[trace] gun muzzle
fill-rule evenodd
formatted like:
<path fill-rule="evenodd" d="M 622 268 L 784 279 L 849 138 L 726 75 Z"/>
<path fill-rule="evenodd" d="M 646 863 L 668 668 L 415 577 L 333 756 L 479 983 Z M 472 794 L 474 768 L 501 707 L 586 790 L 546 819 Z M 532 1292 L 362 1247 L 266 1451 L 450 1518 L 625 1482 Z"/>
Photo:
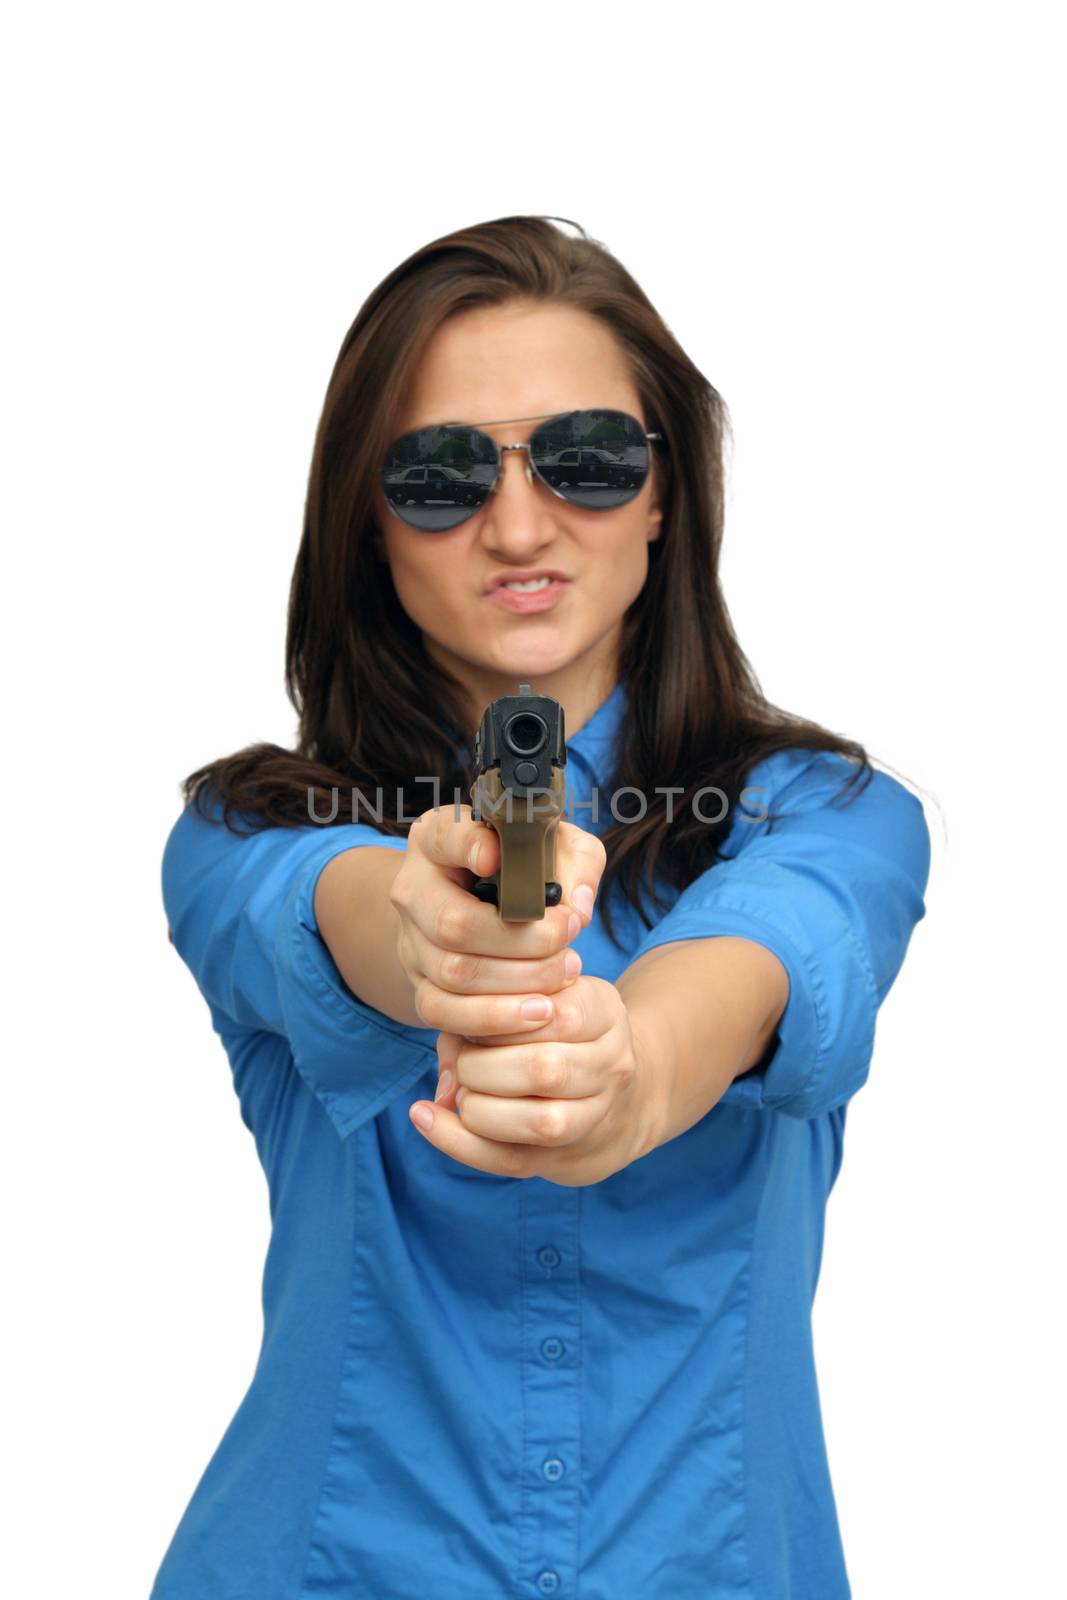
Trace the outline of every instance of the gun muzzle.
<path fill-rule="evenodd" d="M 475 882 L 472 890 L 481 901 L 496 904 L 502 921 L 543 920 L 546 906 L 559 904 L 563 891 L 555 878 L 555 852 L 558 822 L 564 811 L 566 749 L 563 707 L 554 697 L 532 694 L 529 684 L 522 683 L 517 694 L 498 697 L 485 710 L 475 743 L 475 779 L 471 789 L 473 815 L 493 828 L 500 840 L 500 870 Z"/>

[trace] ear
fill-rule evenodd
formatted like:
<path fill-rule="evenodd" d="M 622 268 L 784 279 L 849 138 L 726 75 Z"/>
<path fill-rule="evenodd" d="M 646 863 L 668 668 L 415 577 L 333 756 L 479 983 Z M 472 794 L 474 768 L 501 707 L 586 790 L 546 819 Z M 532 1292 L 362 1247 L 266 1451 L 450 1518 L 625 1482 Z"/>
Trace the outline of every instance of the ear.
<path fill-rule="evenodd" d="M 669 474 L 664 471 L 659 460 L 650 451 L 649 472 L 650 482 L 648 486 L 650 491 L 649 506 L 646 525 L 647 531 L 647 542 L 651 543 L 660 539 L 663 531 L 663 499 L 664 489 L 669 485 Z"/>

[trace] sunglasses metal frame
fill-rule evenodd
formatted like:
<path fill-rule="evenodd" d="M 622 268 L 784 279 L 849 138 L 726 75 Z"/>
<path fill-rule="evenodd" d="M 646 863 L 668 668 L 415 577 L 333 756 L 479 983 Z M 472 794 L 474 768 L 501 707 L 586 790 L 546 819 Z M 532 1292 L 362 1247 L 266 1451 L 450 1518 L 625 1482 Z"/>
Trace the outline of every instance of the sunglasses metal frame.
<path fill-rule="evenodd" d="M 497 471 L 489 491 L 490 495 L 497 491 L 503 469 L 503 454 L 509 451 L 527 451 L 526 475 L 528 483 L 532 483 L 535 472 L 540 483 L 554 496 L 573 506 L 574 502 L 546 480 L 530 456 L 530 441 L 513 444 L 500 445 L 494 440 L 488 439 L 498 453 Z M 640 426 L 639 419 L 614 407 L 588 407 L 561 413 L 548 413 L 519 418 L 490 420 L 478 423 L 460 421 L 423 425 L 427 427 L 449 428 L 464 427 L 481 430 L 487 427 L 527 421 L 546 421 L 573 415 L 578 411 L 589 410 L 618 411 L 620 415 L 628 416 Z M 661 441 L 663 437 L 661 433 L 641 430 L 646 441 Z M 407 430 L 401 438 L 424 430 L 417 428 Z M 479 508 L 474 508 L 462 521 L 467 521 Z M 603 509 L 618 509 L 616 506 Z M 391 505 L 394 514 L 399 515 Z"/>

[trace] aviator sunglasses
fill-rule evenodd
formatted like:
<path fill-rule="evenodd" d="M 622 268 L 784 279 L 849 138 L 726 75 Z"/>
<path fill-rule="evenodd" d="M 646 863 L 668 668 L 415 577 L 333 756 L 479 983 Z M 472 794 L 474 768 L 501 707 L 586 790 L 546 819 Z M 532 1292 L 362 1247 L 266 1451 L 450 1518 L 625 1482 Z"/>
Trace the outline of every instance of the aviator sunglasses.
<path fill-rule="evenodd" d="M 615 409 L 591 409 L 476 424 L 452 423 L 429 426 L 403 434 L 389 447 L 381 473 L 384 494 L 392 512 L 411 527 L 424 531 L 445 531 L 456 527 L 479 511 L 498 486 L 504 452 L 519 450 L 528 453 L 527 480 L 532 483 L 531 469 L 555 497 L 582 509 L 605 511 L 627 504 L 639 494 L 649 473 L 650 442 L 663 439 L 660 433 L 646 432 L 639 419 Z M 542 422 L 526 443 L 499 445 L 480 428 L 524 421 Z"/>

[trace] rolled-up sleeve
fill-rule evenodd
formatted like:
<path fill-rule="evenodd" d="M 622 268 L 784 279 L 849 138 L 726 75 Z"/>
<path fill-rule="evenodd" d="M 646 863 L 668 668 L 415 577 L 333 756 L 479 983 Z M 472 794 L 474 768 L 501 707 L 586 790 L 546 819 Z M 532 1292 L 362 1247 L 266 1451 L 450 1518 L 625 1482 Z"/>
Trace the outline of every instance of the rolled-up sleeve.
<path fill-rule="evenodd" d="M 761 943 L 779 958 L 789 977 L 789 997 L 776 1034 L 759 1064 L 732 1082 L 721 1103 L 781 1111 L 800 1118 L 813 1117 L 844 1104 L 866 1080 L 873 1050 L 877 1012 L 901 967 L 913 929 L 925 914 L 924 898 L 930 866 L 930 839 L 922 803 L 892 776 L 876 770 L 865 786 L 842 801 L 839 793 L 852 765 L 832 753 L 782 752 L 753 769 L 748 784 L 759 793 L 748 798 L 734 822 L 720 860 L 691 883 L 634 953 L 634 960 L 651 948 L 679 939 L 735 936 Z M 771 819 L 746 820 L 764 809 L 772 811 Z"/>
<path fill-rule="evenodd" d="M 285 1036 L 296 1068 L 344 1138 L 436 1064 L 436 1031 L 402 1025 L 357 998 L 344 982 L 319 931 L 314 914 L 314 891 L 320 871 L 338 853 L 367 844 L 403 850 L 406 842 L 364 823 L 265 829 L 240 836 L 187 806 L 171 830 L 162 857 L 162 892 L 171 940 L 192 974 L 213 1015 L 241 1029 Z"/>

